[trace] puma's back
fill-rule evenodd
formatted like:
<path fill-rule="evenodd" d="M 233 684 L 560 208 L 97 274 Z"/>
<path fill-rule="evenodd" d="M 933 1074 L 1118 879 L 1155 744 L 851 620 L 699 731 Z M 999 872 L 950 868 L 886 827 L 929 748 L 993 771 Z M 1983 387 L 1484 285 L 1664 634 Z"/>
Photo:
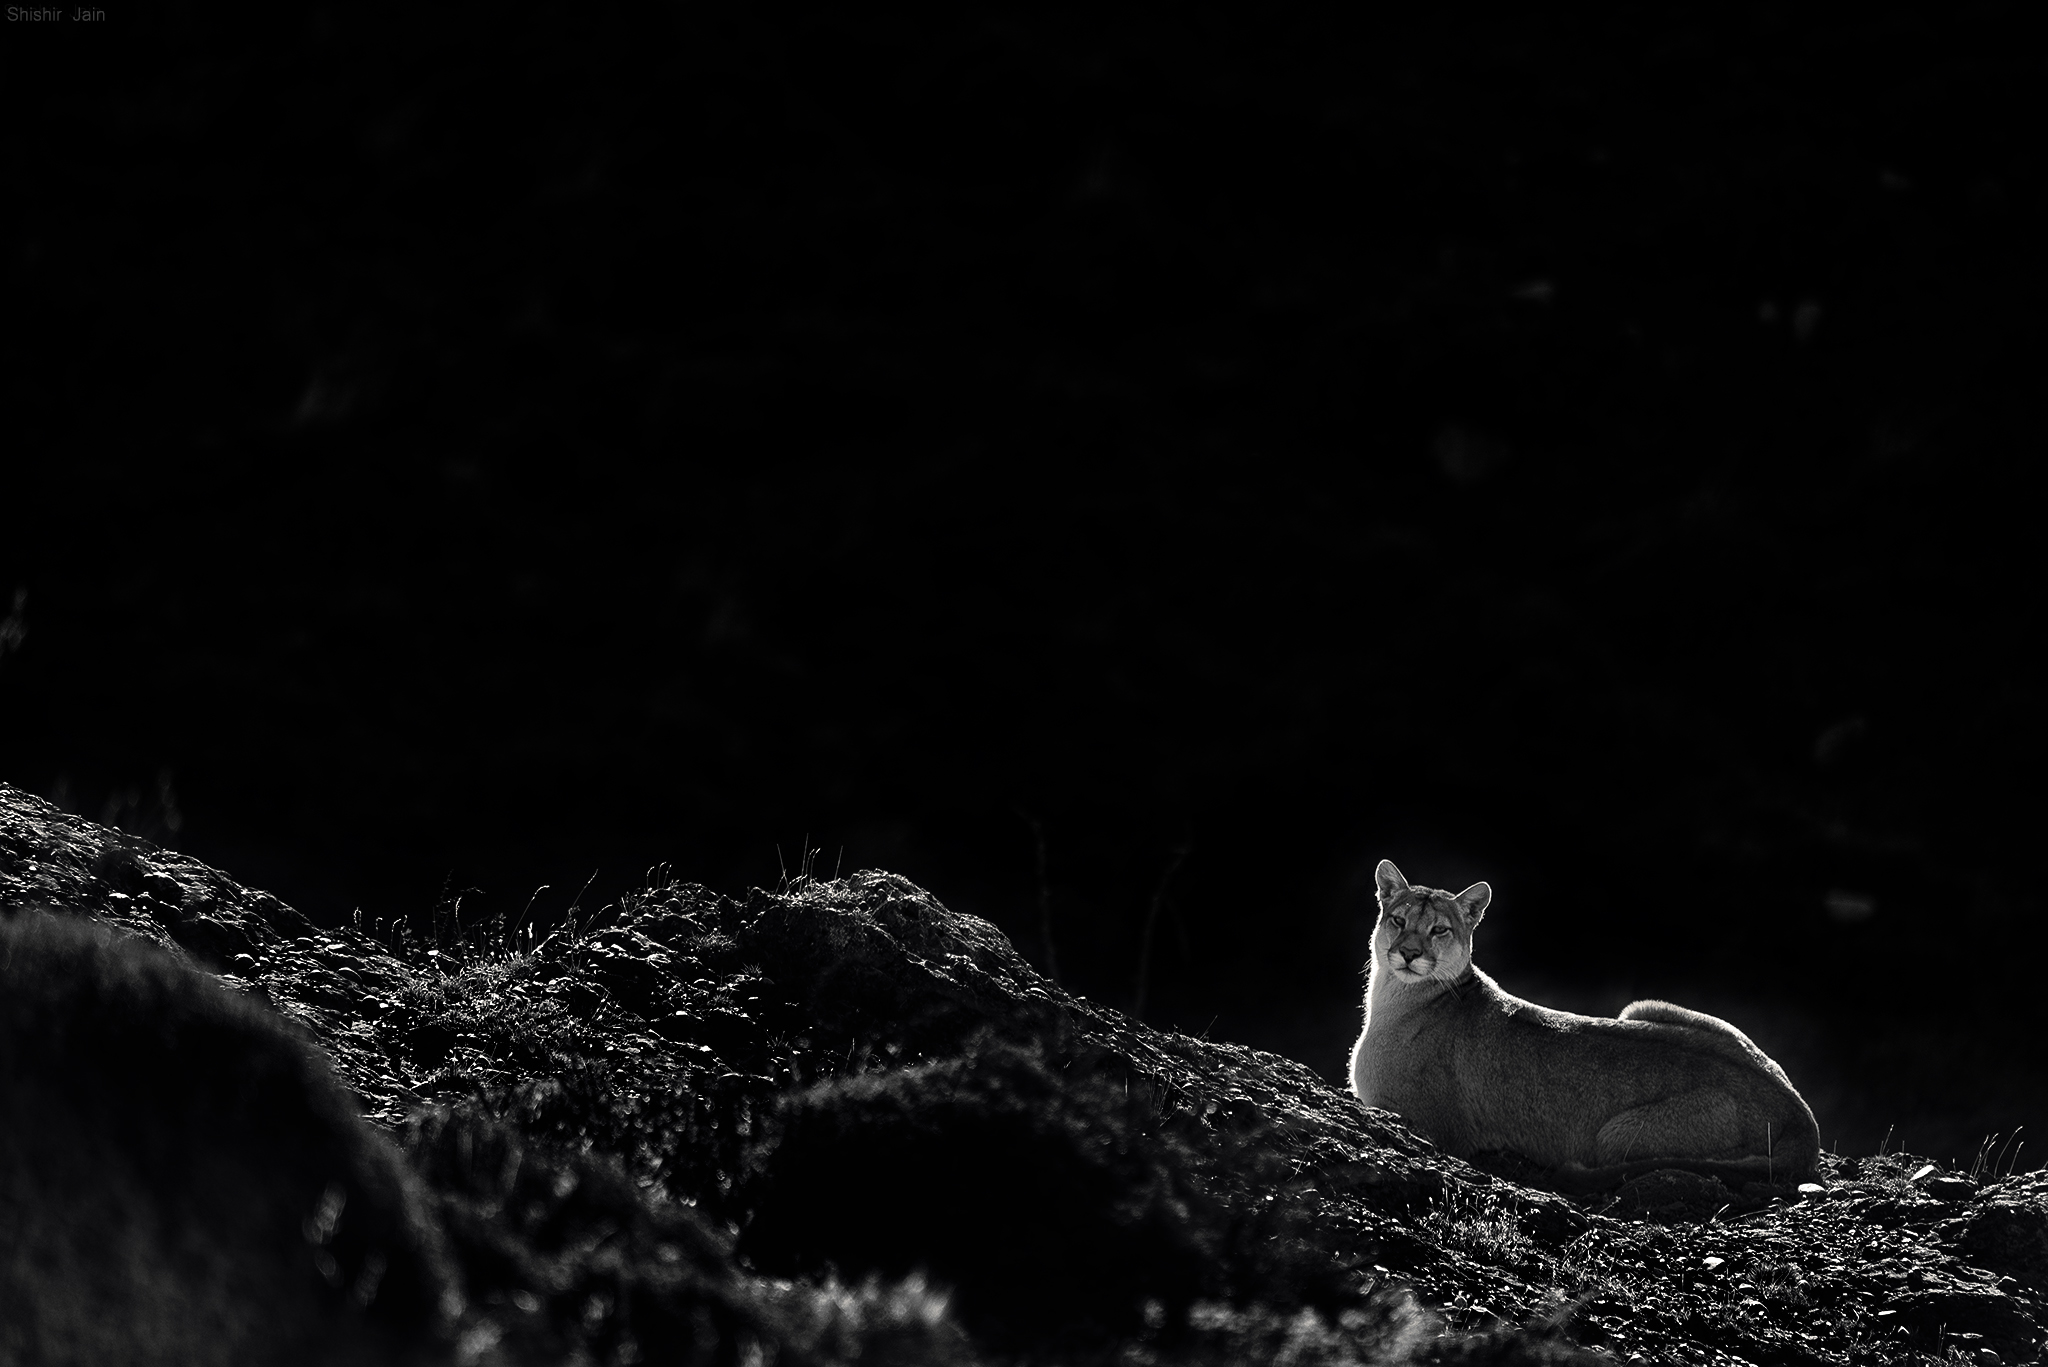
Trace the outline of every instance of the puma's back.
<path fill-rule="evenodd" d="M 361 1121 L 322 1060 L 269 1013 L 142 942 L 73 918 L 24 913 L 0 917 L 0 1362 L 52 1364 L 372 1363 L 433 1357 L 453 1301 L 437 1233 L 396 1150 Z"/>
<path fill-rule="evenodd" d="M 1811 1175 L 1819 1154 L 1818 1131 L 1810 1111 L 1777 1064 L 1727 1021 L 1662 1002 L 1637 1002 L 1612 1020 L 1553 1010 L 1509 995 L 1473 964 L 1473 936 L 1492 896 L 1484 882 L 1457 894 L 1410 886 L 1390 861 L 1381 861 L 1377 875 L 1380 910 L 1374 933 L 1364 1026 L 1352 1056 L 1352 1089 L 1366 1103 L 1399 1113 L 1423 1135 L 1457 1156 L 1506 1149 L 1554 1170 L 1562 1180 L 1595 1185 L 1652 1168 L 1677 1166 L 1746 1180 L 1795 1181 Z"/>

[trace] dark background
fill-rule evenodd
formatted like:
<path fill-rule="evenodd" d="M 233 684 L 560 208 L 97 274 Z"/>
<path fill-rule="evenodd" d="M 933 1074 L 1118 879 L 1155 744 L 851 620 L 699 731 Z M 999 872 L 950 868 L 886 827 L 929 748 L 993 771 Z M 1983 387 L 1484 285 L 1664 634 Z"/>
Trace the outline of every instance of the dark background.
<path fill-rule="evenodd" d="M 332 924 L 347 916 L 559 915 L 638 884 L 651 864 L 735 893 L 802 862 L 893 868 L 1010 933 L 1072 988 L 1131 1008 L 1152 907 L 1147 1019 L 1283 1050 L 1339 1080 L 1356 1024 L 1378 858 L 1436 886 L 1494 885 L 1479 958 L 1513 992 L 1588 1011 L 1653 993 L 1732 1016 L 1787 1065 L 1844 1153 L 1891 1143 L 1968 1161 L 1985 1135 L 2048 1122 L 2040 1033 L 2042 702 L 2033 490 L 2043 438 L 2043 62 L 2015 6 L 1882 7 L 1829 24 L 1725 5 L 1331 28 L 1321 8 L 1129 23 L 978 9 L 924 25 L 777 9 L 706 23 L 709 8 L 295 8 L 253 28 L 195 9 L 5 28 L 5 461 L 0 634 L 0 778 L 182 848 Z"/>

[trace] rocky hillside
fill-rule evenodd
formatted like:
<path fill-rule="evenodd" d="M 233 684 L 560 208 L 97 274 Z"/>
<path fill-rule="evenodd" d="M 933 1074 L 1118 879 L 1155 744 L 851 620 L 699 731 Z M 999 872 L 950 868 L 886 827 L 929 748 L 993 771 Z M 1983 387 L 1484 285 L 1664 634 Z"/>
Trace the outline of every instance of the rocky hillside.
<path fill-rule="evenodd" d="M 1511 1156 L 1482 1170 L 1452 1159 L 1281 1056 L 1150 1028 L 1066 993 L 1030 968 L 996 929 L 883 872 L 824 882 L 803 875 L 738 900 L 662 877 L 616 904 L 557 925 L 464 924 L 458 902 L 423 926 L 368 920 L 332 933 L 197 862 L 0 787 L 0 906 L 18 938 L 45 912 L 95 920 L 186 965 L 189 991 L 260 1003 L 318 1049 L 375 1143 L 401 1155 L 417 1181 L 390 1197 L 445 1238 L 443 1298 L 448 1315 L 416 1330 L 420 1350 L 467 1362 L 1404 1362 L 1854 1363 L 2040 1361 L 2048 1312 L 2048 1177 L 1941 1170 L 1907 1155 L 1824 1159 L 1823 1181 L 1797 1191 L 1731 1190 L 1682 1174 L 1656 1174 L 1588 1203 L 1517 1181 Z M 326 1252 L 353 1216 L 316 1182 L 305 1192 L 305 1273 L 371 1309 L 380 1290 Z M 23 1127 L 37 1063 L 10 1045 L 0 1125 Z"/>

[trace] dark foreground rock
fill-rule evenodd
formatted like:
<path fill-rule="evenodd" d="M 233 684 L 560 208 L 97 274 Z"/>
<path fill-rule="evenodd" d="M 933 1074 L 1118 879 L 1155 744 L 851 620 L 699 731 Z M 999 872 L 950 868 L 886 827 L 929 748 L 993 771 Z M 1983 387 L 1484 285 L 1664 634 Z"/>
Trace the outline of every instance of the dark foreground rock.
<path fill-rule="evenodd" d="M 321 1057 L 270 1013 L 111 926 L 29 911 L 0 921 L 0 1361 L 366 1364 L 407 1360 L 410 1350 L 445 1346 L 460 1303 L 437 1223 L 396 1146 L 363 1124 Z"/>
<path fill-rule="evenodd" d="M 1456 1162 L 1286 1058 L 1149 1028 L 1065 993 L 1032 970 L 988 923 L 949 911 L 900 877 L 870 872 L 733 899 L 666 881 L 574 925 L 350 929 L 328 934 L 198 864 L 0 788 L 0 906 L 93 918 L 211 974 L 245 1001 L 266 1004 L 327 1054 L 356 1107 L 406 1155 L 407 1206 L 447 1250 L 453 1319 L 416 1342 L 465 1361 L 763 1361 L 1358 1362 L 1573 1362 L 1599 1349 L 1631 1362 L 1865 1362 L 2039 1360 L 2044 1190 L 2039 1180 L 1920 1172 L 1917 1159 L 1825 1159 L 1820 1190 L 1768 1200 L 1688 1178 L 1647 1182 L 1586 1205 Z"/>

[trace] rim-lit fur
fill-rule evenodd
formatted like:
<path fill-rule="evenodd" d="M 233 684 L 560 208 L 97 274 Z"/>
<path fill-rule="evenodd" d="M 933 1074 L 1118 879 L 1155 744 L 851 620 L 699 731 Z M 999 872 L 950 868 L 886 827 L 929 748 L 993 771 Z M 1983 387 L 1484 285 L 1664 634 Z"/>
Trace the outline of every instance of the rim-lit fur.
<path fill-rule="evenodd" d="M 1735 1027 L 1714 1017 L 1655 1000 L 1632 1003 L 1614 1020 L 1558 1011 L 1513 997 L 1473 964 L 1473 938 L 1493 895 L 1483 881 L 1458 894 L 1410 885 L 1391 861 L 1381 861 L 1376 874 L 1379 905 L 1366 998 L 1366 1021 L 1351 1058 L 1352 1088 L 1364 1103 L 1398 1113 L 1420 1133 L 1459 1158 L 1490 1151 L 1511 1151 L 1552 1170 L 1562 1183 L 1595 1187 L 1658 1168 L 1679 1167 L 1732 1179 L 1792 1182 L 1811 1177 L 1819 1154 L 1818 1130 L 1810 1110 L 1778 1065 Z"/>

